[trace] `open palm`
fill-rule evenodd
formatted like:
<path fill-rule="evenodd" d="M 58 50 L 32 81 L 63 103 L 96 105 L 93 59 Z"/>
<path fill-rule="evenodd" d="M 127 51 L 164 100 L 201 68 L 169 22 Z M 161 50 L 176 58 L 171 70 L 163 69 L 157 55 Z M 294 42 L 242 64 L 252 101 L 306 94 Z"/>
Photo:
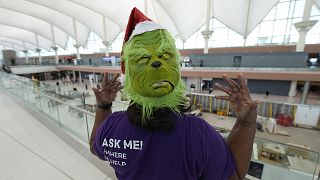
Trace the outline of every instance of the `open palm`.
<path fill-rule="evenodd" d="M 121 83 L 117 80 L 120 75 L 121 74 L 117 74 L 110 80 L 109 80 L 107 71 L 104 75 L 102 82 L 102 85 L 100 89 L 94 88 L 92 88 L 93 91 L 96 97 L 96 100 L 98 105 L 102 105 L 109 104 L 113 102 L 117 94 L 117 93 L 121 88 Z"/>
<path fill-rule="evenodd" d="M 249 118 L 247 117 L 253 113 L 250 113 L 254 111 L 256 112 L 257 105 L 259 104 L 259 101 L 251 99 L 250 92 L 248 88 L 244 78 L 242 74 L 238 74 L 238 76 L 239 84 L 234 81 L 227 76 L 228 75 L 223 75 L 223 80 L 227 83 L 229 87 L 221 85 L 216 83 L 215 86 L 218 89 L 228 94 L 230 96 L 217 96 L 217 98 L 222 99 L 229 100 L 231 109 L 234 111 L 238 119 L 238 121 L 240 121 L 244 123 L 254 123 L 249 121 L 254 118 Z"/>

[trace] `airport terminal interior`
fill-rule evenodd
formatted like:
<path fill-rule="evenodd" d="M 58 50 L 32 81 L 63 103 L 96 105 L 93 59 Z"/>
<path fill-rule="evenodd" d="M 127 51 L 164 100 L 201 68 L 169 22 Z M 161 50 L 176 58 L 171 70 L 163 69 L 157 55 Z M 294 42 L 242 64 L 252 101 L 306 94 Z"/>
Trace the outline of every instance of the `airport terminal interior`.
<path fill-rule="evenodd" d="M 215 88 L 214 83 L 224 83 L 221 75 L 225 74 L 236 80 L 238 73 L 243 73 L 253 99 L 259 100 L 256 130 L 251 159 L 246 178 L 252 180 L 320 180 L 320 0 L 270 0 L 266 1 L 252 0 L 235 1 L 212 0 L 120 0 L 116 1 L 106 0 L 55 0 L 0 0 L 0 142 L 0 180 L 38 180 L 49 179 L 56 180 L 65 179 L 88 180 L 93 179 L 106 180 L 117 179 L 113 169 L 90 152 L 89 140 L 95 119 L 96 108 L 96 99 L 91 88 L 100 88 L 104 73 L 108 72 L 109 79 L 120 73 L 120 83 L 124 84 L 125 76 L 121 71 L 121 55 L 127 23 L 132 8 L 136 7 L 151 19 L 169 31 L 174 38 L 176 46 L 180 54 L 181 77 L 185 85 L 190 108 L 186 114 L 202 118 L 215 128 L 223 137 L 227 137 L 237 119 L 228 101 L 216 97 L 227 95 Z M 130 103 L 130 99 L 123 91 L 119 91 L 112 105 L 112 111 L 126 111 Z"/>

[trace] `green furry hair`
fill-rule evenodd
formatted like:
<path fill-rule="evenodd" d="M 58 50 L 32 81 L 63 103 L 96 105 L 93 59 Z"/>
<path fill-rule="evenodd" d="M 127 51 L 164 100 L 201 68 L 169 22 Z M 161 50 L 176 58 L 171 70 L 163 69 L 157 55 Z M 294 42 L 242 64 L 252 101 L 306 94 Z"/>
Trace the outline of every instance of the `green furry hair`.
<path fill-rule="evenodd" d="M 144 34 L 134 36 L 130 41 L 126 43 L 123 49 L 123 54 L 122 59 L 126 60 L 125 61 L 125 82 L 124 89 L 125 93 L 129 96 L 133 103 L 139 104 L 142 108 L 142 115 L 141 119 L 143 124 L 151 117 L 154 110 L 158 108 L 169 108 L 170 110 L 179 114 L 181 106 L 184 106 L 187 100 L 185 94 L 186 90 L 184 82 L 181 78 L 180 71 L 180 66 L 179 59 L 180 61 L 180 56 L 176 48 L 175 43 L 172 37 L 168 31 L 164 30 L 154 30 L 154 31 L 143 33 Z M 174 89 L 169 93 L 163 96 L 157 97 L 146 97 L 142 96 L 136 92 L 132 87 L 128 61 L 130 61 L 133 57 L 129 54 L 139 54 L 140 49 L 146 47 L 146 45 L 153 45 L 158 43 L 158 45 L 155 45 L 155 50 L 159 47 L 172 54 L 175 61 L 169 67 L 169 71 L 173 74 L 177 74 L 178 77 L 174 77 L 176 81 L 176 84 L 174 84 Z M 133 39 L 139 39 L 134 43 L 132 43 Z"/>

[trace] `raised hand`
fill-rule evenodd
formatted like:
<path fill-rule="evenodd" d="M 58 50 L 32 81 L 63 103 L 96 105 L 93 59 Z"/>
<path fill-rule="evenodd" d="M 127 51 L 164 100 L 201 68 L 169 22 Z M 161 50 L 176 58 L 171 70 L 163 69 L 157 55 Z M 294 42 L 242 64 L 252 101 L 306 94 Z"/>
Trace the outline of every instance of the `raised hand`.
<path fill-rule="evenodd" d="M 256 123 L 256 117 L 257 113 L 256 110 L 257 106 L 259 103 L 259 101 L 251 99 L 250 92 L 248 88 L 244 78 L 241 72 L 238 76 L 239 84 L 234 81 L 224 74 L 223 77 L 224 81 L 228 84 L 228 87 L 226 86 L 221 85 L 217 83 L 215 85 L 216 88 L 228 94 L 228 96 L 217 96 L 218 100 L 219 99 L 229 100 L 231 109 L 232 110 L 234 111 L 237 117 L 237 121 L 240 123 L 247 124 L 251 124 Z"/>
<path fill-rule="evenodd" d="M 102 105 L 109 104 L 113 102 L 117 94 L 117 93 L 121 88 L 121 84 L 118 80 L 118 78 L 120 75 L 121 74 L 116 74 L 110 81 L 108 77 L 108 72 L 105 72 L 104 75 L 102 82 L 102 85 L 100 89 L 98 89 L 94 87 L 92 89 L 96 97 L 96 100 L 98 105 Z"/>

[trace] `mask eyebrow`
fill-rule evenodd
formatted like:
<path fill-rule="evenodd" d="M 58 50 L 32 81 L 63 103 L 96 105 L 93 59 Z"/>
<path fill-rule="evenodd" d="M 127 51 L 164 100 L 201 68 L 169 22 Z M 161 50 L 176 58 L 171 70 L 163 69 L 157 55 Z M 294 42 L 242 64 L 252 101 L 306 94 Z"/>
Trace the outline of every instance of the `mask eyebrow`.
<path fill-rule="evenodd" d="M 159 56 L 163 55 L 166 51 L 167 52 L 171 54 L 176 54 L 175 50 L 173 49 L 177 49 L 175 47 L 170 44 L 166 43 L 164 44 L 162 44 L 157 51 L 157 55 Z"/>
<path fill-rule="evenodd" d="M 138 59 L 144 56 L 149 57 L 151 56 L 151 53 L 145 49 L 143 48 L 136 48 L 138 49 L 134 49 L 134 50 L 129 52 L 128 55 L 129 58 Z"/>

